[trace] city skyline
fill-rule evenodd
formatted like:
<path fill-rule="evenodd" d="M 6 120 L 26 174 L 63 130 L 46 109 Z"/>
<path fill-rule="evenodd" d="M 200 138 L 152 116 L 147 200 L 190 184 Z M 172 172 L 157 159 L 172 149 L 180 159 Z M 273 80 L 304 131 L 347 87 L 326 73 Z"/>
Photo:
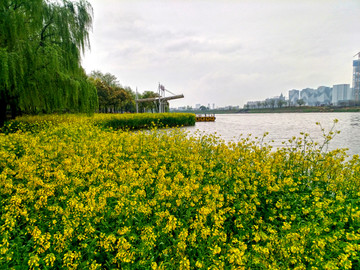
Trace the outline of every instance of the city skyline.
<path fill-rule="evenodd" d="M 284 93 L 295 88 L 316 87 L 324 83 L 328 85 L 351 83 L 353 55 L 360 51 L 360 35 L 356 35 L 360 21 L 360 1 L 352 0 L 344 2 L 332 0 L 304 1 L 261 0 L 251 1 L 212 0 L 206 1 L 169 1 L 139 0 L 129 1 L 107 0 L 89 0 L 94 9 L 94 30 L 91 36 L 92 50 L 85 53 L 83 64 L 87 73 L 96 70 L 113 73 L 124 86 L 130 86 L 134 91 L 137 87 L 140 92 L 151 90 L 155 91 L 159 82 L 176 94 L 184 94 L 184 99 L 172 101 L 170 106 L 177 107 L 200 103 L 222 106 L 231 105 L 243 105 L 249 100 L 256 100 Z"/>
<path fill-rule="evenodd" d="M 308 87 L 302 90 L 294 89 L 288 91 L 288 98 L 287 102 L 289 106 L 297 105 L 298 101 L 305 105 L 313 106 L 326 105 L 332 105 L 337 106 L 343 104 L 355 103 L 359 103 L 360 85 L 360 52 L 355 55 L 359 59 L 353 60 L 352 87 L 350 87 L 350 84 L 337 84 L 332 87 L 324 86 L 320 86 L 316 89 L 310 88 Z M 246 103 L 246 107 L 258 108 L 264 106 L 264 104 L 268 104 L 270 99 L 275 101 L 280 100 L 285 101 L 285 98 L 281 92 L 280 97 L 276 97 L 268 98 L 264 100 L 253 101 L 249 101 Z"/>

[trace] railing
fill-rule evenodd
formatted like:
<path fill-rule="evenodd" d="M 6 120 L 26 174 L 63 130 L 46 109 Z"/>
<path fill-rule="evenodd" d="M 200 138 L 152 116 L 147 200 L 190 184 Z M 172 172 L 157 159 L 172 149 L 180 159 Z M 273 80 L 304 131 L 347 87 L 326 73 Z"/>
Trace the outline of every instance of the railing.
<path fill-rule="evenodd" d="M 196 122 L 214 122 L 216 118 L 215 115 L 216 114 L 197 114 L 196 117 Z"/>

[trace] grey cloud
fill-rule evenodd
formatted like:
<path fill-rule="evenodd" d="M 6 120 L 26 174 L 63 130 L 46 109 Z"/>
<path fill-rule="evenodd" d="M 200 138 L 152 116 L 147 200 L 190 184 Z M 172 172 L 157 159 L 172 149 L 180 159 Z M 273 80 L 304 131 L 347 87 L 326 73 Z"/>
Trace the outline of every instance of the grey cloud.
<path fill-rule="evenodd" d="M 185 51 L 195 53 L 202 53 L 200 52 L 208 53 L 212 53 L 229 54 L 239 52 L 243 47 L 241 42 L 232 40 L 228 40 L 212 39 L 193 37 L 188 37 L 190 38 L 176 39 L 167 43 L 165 47 L 165 51 L 172 52 L 178 52 Z"/>

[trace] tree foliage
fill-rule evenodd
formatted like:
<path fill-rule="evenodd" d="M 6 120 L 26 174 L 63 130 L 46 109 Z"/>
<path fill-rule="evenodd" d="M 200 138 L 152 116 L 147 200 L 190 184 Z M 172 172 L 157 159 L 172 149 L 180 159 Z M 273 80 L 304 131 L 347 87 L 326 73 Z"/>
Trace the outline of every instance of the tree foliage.
<path fill-rule="evenodd" d="M 109 73 L 104 74 L 100 71 L 91 71 L 90 78 L 92 82 L 96 87 L 99 100 L 99 112 L 135 112 L 135 95 L 130 87 L 123 87 L 119 82 L 116 76 Z"/>
<path fill-rule="evenodd" d="M 101 71 L 97 70 L 95 70 L 91 72 L 90 77 L 94 79 L 98 79 L 102 81 L 104 83 L 111 87 L 121 86 L 116 76 L 110 73 L 105 73 L 104 75 Z"/>
<path fill-rule="evenodd" d="M 159 110 L 159 103 L 156 101 L 147 101 L 139 103 L 139 111 L 142 112 L 158 112 Z M 146 91 L 141 95 L 140 94 L 139 98 L 144 99 L 150 98 L 154 98 L 159 97 L 159 94 L 152 91 Z"/>
<path fill-rule="evenodd" d="M 269 102 L 270 107 L 273 109 L 275 108 L 275 102 L 276 104 L 275 99 L 270 99 Z"/>
<path fill-rule="evenodd" d="M 97 106 L 96 88 L 89 81 L 80 63 L 81 55 L 89 44 L 89 31 L 92 25 L 92 6 L 85 0 L 74 1 L 66 0 L 57 1 L 37 0 L 1 0 L 0 5 L 0 105 L 1 109 L 0 122 L 4 120 L 6 108 L 10 107 L 13 117 L 20 112 L 33 113 L 63 111 L 93 111 Z"/>
<path fill-rule="evenodd" d="M 285 106 L 287 102 L 285 100 L 281 99 L 280 98 L 277 102 L 278 108 L 282 108 L 284 104 Z"/>
<path fill-rule="evenodd" d="M 303 99 L 299 99 L 296 101 L 299 106 L 301 106 L 305 104 L 305 101 Z"/>

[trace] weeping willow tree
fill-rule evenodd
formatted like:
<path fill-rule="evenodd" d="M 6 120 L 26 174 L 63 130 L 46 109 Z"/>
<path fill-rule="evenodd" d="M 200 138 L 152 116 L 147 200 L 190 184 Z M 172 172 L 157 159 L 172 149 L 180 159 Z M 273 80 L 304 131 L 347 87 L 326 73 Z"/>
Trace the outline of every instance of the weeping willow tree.
<path fill-rule="evenodd" d="M 81 65 L 81 55 L 89 45 L 89 31 L 92 25 L 92 7 L 86 0 L 72 1 L 65 0 L 57 1 L 35 0 L 0 0 L 0 123 L 6 118 L 6 110 L 9 108 L 13 117 L 21 112 L 30 113 L 45 113 L 70 111 L 79 112 L 87 112 L 94 111 L 98 106 L 96 87 L 88 79 Z"/>

